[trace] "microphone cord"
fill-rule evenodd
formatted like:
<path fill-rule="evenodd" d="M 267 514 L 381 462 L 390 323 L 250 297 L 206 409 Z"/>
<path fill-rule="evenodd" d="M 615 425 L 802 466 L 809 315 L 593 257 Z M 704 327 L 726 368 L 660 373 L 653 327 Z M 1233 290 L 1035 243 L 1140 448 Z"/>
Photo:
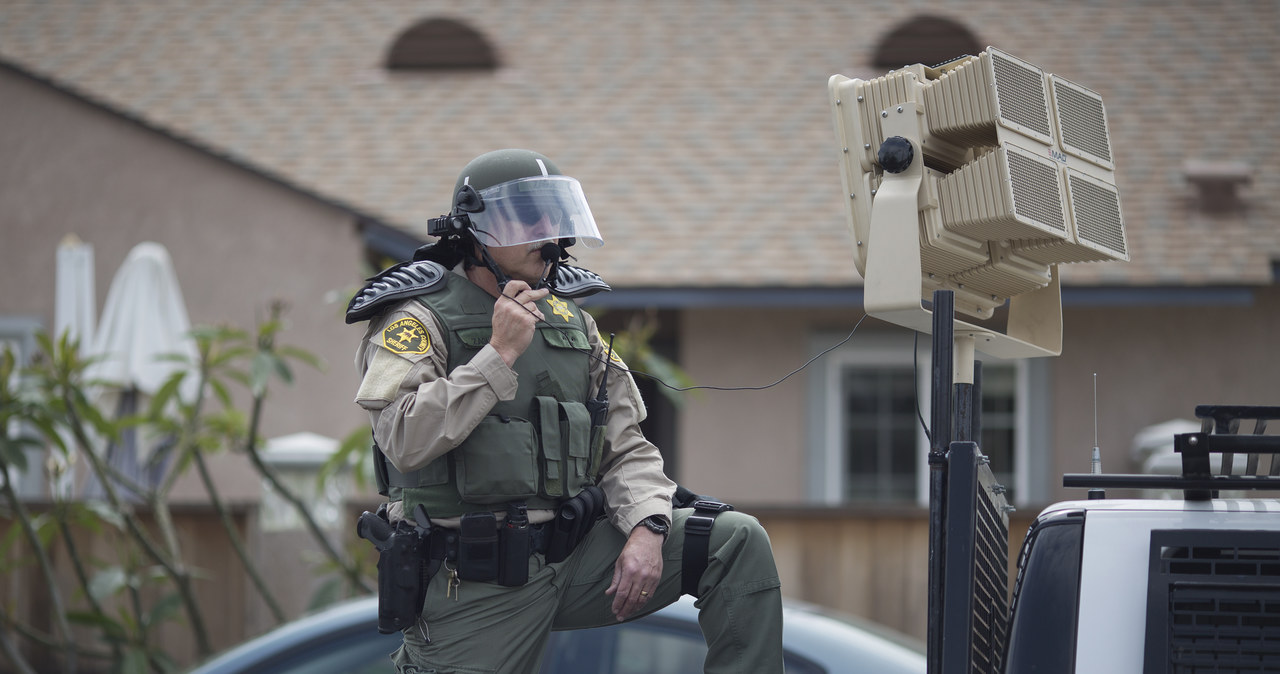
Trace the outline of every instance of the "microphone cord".
<path fill-rule="evenodd" d="M 631 375 L 644 377 L 674 392 L 687 392 L 697 390 L 730 391 L 761 391 L 777 386 L 804 370 L 819 359 L 850 341 L 869 314 L 863 313 L 848 334 L 838 342 L 810 358 L 800 366 L 772 383 L 753 386 L 721 386 L 711 385 L 675 386 L 654 375 L 620 366 L 598 356 L 591 350 L 571 347 L 608 367 Z M 563 333 L 565 329 L 547 321 L 544 315 L 539 312 L 533 312 L 516 302 L 522 309 L 536 316 L 538 322 Z M 515 302 L 513 298 L 504 294 L 498 296 Z"/>

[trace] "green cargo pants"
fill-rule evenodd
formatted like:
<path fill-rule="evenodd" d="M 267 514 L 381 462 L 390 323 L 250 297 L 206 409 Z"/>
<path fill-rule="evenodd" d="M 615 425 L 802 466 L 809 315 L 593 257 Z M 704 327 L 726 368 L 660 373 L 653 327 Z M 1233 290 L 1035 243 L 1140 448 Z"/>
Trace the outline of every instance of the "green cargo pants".
<path fill-rule="evenodd" d="M 530 557 L 529 582 L 521 587 L 506 587 L 493 583 L 464 581 L 450 594 L 447 570 L 443 568 L 432 580 L 419 622 L 404 631 L 404 645 L 391 656 L 400 674 L 536 673 L 551 629 L 577 629 L 617 624 L 611 610 L 612 597 L 605 594 L 614 573 L 614 564 L 626 540 L 615 528 L 601 521 L 565 561 L 548 565 L 539 553 Z M 766 532 L 754 517 L 732 511 L 719 514 L 710 537 L 709 563 L 699 585 L 699 622 L 709 648 L 704 667 L 706 673 L 737 674 L 752 673 L 775 674 L 783 671 L 780 583 Z M 692 510 L 675 510 L 671 533 L 663 548 L 663 577 L 644 611 L 650 613 L 677 600 L 681 594 L 681 571 L 685 521 Z"/>

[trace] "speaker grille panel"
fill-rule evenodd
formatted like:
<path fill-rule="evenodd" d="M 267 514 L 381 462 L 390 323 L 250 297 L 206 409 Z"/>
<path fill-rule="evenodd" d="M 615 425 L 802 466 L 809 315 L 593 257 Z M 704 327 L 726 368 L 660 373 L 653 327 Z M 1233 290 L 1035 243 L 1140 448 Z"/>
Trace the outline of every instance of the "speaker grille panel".
<path fill-rule="evenodd" d="M 1118 192 L 1114 186 L 1102 184 L 1074 171 L 1068 171 L 1069 196 L 1077 237 L 1082 244 L 1094 247 L 1107 254 L 1098 259 L 1128 259 Z"/>
<path fill-rule="evenodd" d="M 1060 135 L 1064 151 L 1108 169 L 1113 168 L 1107 121 L 1101 96 L 1066 81 L 1055 78 L 1053 82 L 1055 102 Z"/>
<path fill-rule="evenodd" d="M 1036 223 L 1065 238 L 1067 232 L 1062 205 L 1063 203 L 1057 167 L 1046 161 L 1037 160 L 1028 155 L 1010 148 L 1007 152 L 1015 212 L 1020 219 Z"/>
<path fill-rule="evenodd" d="M 1051 142 L 1048 100 L 1042 70 L 996 51 L 992 49 L 989 53 L 993 70 L 999 117 L 1003 125 L 1034 136 L 1046 143 Z"/>

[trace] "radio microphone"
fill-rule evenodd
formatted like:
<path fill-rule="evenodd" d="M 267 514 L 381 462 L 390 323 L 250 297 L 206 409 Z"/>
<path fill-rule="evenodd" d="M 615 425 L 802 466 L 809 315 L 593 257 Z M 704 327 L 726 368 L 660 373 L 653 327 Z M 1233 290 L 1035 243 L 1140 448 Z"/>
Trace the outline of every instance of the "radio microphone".
<path fill-rule="evenodd" d="M 547 278 L 555 262 L 559 257 L 561 248 L 555 243 L 549 242 L 540 247 L 540 254 L 545 263 L 542 277 L 534 288 L 539 289 L 547 285 Z"/>

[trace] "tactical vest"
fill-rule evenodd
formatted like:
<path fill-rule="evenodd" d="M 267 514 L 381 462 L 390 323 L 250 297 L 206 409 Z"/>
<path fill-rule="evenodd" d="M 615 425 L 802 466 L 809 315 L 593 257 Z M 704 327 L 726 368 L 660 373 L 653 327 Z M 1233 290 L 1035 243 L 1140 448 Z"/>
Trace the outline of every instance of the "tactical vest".
<path fill-rule="evenodd" d="M 591 357 L 585 322 L 576 304 L 550 295 L 537 303 L 547 321 L 539 324 L 528 348 L 514 363 L 519 383 L 514 400 L 498 402 L 459 446 L 420 469 L 404 475 L 388 464 L 389 499 L 403 500 L 406 513 L 421 502 L 432 517 L 454 517 L 477 510 L 503 511 L 506 502 L 525 501 L 530 509 L 551 509 L 596 480 L 603 448 L 603 427 L 593 427 L 587 408 Z M 446 289 L 415 298 L 438 319 L 448 348 L 447 372 L 471 360 L 490 340 L 494 298 L 461 276 L 449 274 Z"/>

